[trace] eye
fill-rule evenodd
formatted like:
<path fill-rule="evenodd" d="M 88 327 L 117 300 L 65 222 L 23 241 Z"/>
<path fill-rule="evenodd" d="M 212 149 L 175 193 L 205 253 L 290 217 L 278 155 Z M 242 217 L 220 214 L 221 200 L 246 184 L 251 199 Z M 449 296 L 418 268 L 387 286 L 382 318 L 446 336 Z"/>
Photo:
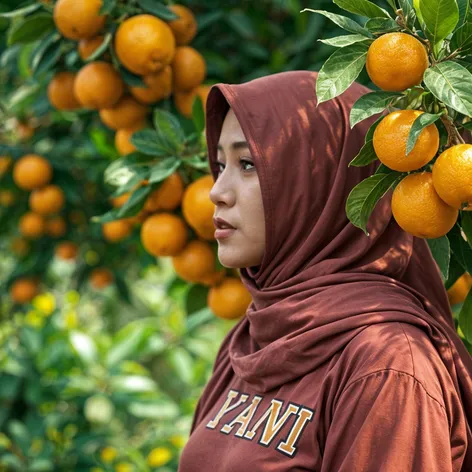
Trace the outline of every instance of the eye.
<path fill-rule="evenodd" d="M 243 159 L 240 159 L 240 163 L 244 166 L 244 165 L 248 164 L 254 168 L 254 164 L 251 161 Z M 244 169 L 247 170 L 253 170 L 251 169 Z"/>

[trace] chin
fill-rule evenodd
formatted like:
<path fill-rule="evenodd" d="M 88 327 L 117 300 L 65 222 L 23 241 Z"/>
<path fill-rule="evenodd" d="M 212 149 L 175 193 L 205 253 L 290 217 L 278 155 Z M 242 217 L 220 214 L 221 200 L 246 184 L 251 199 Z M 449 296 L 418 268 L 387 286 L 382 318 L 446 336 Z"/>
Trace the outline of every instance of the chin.
<path fill-rule="evenodd" d="M 254 258 L 253 254 L 250 258 L 248 254 L 238 254 L 233 251 L 229 251 L 220 248 L 218 252 L 218 258 L 222 266 L 229 269 L 238 269 L 256 266 L 260 264 L 262 258 Z"/>

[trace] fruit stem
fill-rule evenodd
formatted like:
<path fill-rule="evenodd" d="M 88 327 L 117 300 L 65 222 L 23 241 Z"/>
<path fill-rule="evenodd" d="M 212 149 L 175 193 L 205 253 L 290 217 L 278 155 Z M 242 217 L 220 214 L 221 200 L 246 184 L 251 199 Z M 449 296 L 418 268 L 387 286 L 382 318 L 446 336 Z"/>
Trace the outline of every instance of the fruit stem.
<path fill-rule="evenodd" d="M 464 140 L 457 129 L 451 117 L 446 112 L 441 116 L 441 120 L 445 126 L 448 133 L 448 140 L 446 146 L 447 148 L 454 144 L 465 144 Z"/>

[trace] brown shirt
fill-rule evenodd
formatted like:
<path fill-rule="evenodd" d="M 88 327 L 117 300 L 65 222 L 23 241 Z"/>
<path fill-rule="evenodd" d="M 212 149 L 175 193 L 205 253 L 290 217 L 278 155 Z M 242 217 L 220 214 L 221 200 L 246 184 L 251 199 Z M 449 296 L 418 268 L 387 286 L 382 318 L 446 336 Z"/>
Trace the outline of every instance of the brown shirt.
<path fill-rule="evenodd" d="M 367 472 L 460 472 L 467 443 L 464 415 L 449 375 L 428 336 L 418 328 L 398 321 L 367 326 L 340 352 L 314 371 L 265 393 L 260 393 L 234 375 L 227 351 L 231 333 L 224 339 L 216 360 L 213 375 L 199 400 L 189 440 L 183 451 L 178 472 L 243 472 L 266 471 Z"/>

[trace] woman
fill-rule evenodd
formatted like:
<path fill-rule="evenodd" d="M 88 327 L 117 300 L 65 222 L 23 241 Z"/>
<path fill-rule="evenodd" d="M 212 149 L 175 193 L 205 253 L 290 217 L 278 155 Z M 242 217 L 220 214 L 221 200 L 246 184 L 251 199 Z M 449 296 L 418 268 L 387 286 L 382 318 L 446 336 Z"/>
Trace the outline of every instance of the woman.
<path fill-rule="evenodd" d="M 220 262 L 227 267 L 238 267 L 253 300 L 246 314 L 226 335 L 217 356 L 212 376 L 197 405 L 190 437 L 180 459 L 179 472 L 215 471 L 426 472 L 472 471 L 472 360 L 455 330 L 446 292 L 426 241 L 403 232 L 391 216 L 390 192 L 379 202 L 368 224 L 369 237 L 349 222 L 344 207 L 351 188 L 375 171 L 379 162 L 361 168 L 347 167 L 364 143 L 365 135 L 375 116 L 349 129 L 349 113 L 354 102 L 370 90 L 356 83 L 340 96 L 317 106 L 315 92 L 316 72 L 294 71 L 268 76 L 239 85 L 215 84 L 207 100 L 207 137 L 211 169 L 215 183 L 210 195 L 216 206 L 215 213 L 236 228 L 218 241 Z M 232 145 L 245 140 L 248 148 Z"/>

